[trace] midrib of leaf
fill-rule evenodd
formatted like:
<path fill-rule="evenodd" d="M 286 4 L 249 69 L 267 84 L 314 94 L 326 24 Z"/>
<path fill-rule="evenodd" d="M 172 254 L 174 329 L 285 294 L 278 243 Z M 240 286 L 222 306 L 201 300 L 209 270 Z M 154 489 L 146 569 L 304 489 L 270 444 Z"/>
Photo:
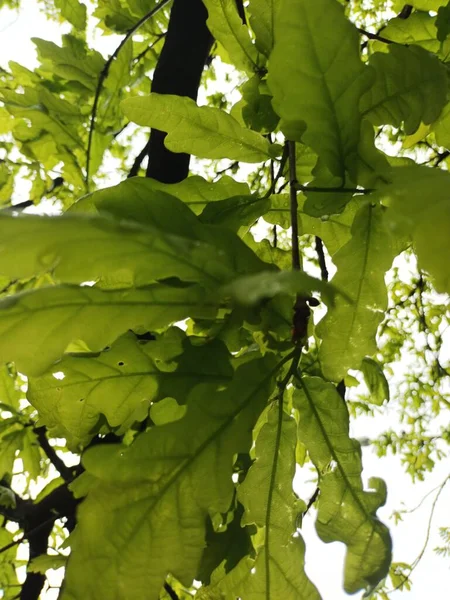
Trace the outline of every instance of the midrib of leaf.
<path fill-rule="evenodd" d="M 435 82 L 436 78 L 430 78 L 421 81 L 419 86 L 417 82 L 413 85 L 408 86 L 397 92 L 386 96 L 382 99 L 364 111 L 361 112 L 361 116 L 363 117 L 367 115 L 381 106 L 385 103 L 395 99 L 400 98 L 407 93 L 415 91 L 419 93 L 423 102 L 426 103 L 426 99 L 423 94 L 421 89 L 424 85 Z"/>
<path fill-rule="evenodd" d="M 243 410 L 248 406 L 252 399 L 281 368 L 285 363 L 292 359 L 294 353 L 291 353 L 283 358 L 249 395 L 224 422 L 219 428 L 215 431 L 198 447 L 196 451 L 185 460 L 184 464 L 180 464 L 173 474 L 170 476 L 158 495 L 154 497 L 154 500 L 149 507 L 137 522 L 128 536 L 128 544 L 130 544 L 136 532 L 141 526 L 142 522 L 147 518 L 148 514 L 153 508 L 164 496 L 172 486 L 202 454 L 208 446 L 228 428 L 239 414 Z"/>
<path fill-rule="evenodd" d="M 224 377 L 223 375 L 196 373 L 192 371 L 187 372 L 171 371 L 160 371 L 157 369 L 153 371 L 150 370 L 128 373 L 119 372 L 117 368 L 117 374 L 101 377 L 95 377 L 65 384 L 65 385 L 59 381 L 57 387 L 64 389 L 79 385 L 84 385 L 90 383 L 95 383 L 96 388 L 101 382 L 118 378 L 125 379 L 129 379 L 135 377 L 142 377 L 166 375 L 170 375 L 171 378 L 177 378 L 181 377 L 186 378 L 208 377 L 208 381 L 212 380 L 223 381 Z M 42 387 L 39 388 L 39 393 L 53 390 L 54 387 L 49 386 L 44 388 Z M 88 392 L 91 394 L 95 387 Z"/>
<path fill-rule="evenodd" d="M 265 548 L 266 546 L 265 558 L 266 600 L 270 600 L 270 562 L 271 558 L 270 553 L 270 543 L 272 503 L 273 495 L 275 488 L 279 457 L 279 453 L 281 442 L 284 411 L 283 406 L 283 398 L 286 387 L 297 367 L 301 355 L 302 349 L 300 345 L 292 352 L 292 362 L 288 372 L 283 380 L 279 385 L 280 391 L 277 398 L 278 404 L 278 419 L 272 466 L 267 502 L 267 508 L 265 520 Z M 279 567 L 281 572 L 285 571 Z"/>
<path fill-rule="evenodd" d="M 202 124 L 198 116 L 195 119 L 195 125 L 202 131 L 206 133 L 202 134 L 206 137 L 212 133 L 216 136 L 223 139 L 225 144 L 229 143 L 230 139 L 233 144 L 237 144 L 251 150 L 253 152 L 258 151 L 262 153 L 266 151 L 253 145 L 246 141 L 238 140 L 234 137 L 214 129 L 209 128 Z M 189 126 L 191 122 L 189 118 L 179 113 L 175 113 L 181 121 L 187 121 L 187 125 Z M 231 119 L 233 119 L 234 123 L 241 129 L 243 129 L 233 116 L 224 111 L 224 114 Z M 203 135 L 199 135 L 197 139 L 202 139 Z M 173 129 L 175 136 L 176 134 L 176 128 Z M 231 124 L 225 124 L 230 128 Z M 252 131 L 247 129 L 246 129 L 243 131 Z M 201 109 L 205 107 L 197 107 Z M 192 135 L 189 136 L 192 140 Z M 170 136 L 171 132 L 167 135 Z"/>
<path fill-rule="evenodd" d="M 278 418 L 276 435 L 273 460 L 267 500 L 267 508 L 265 522 L 265 544 L 266 548 L 265 557 L 266 600 L 270 600 L 270 562 L 271 558 L 270 553 L 270 531 L 273 495 L 275 487 L 278 464 L 280 446 L 282 433 L 283 415 L 283 396 L 281 393 L 278 402 Z"/>
<path fill-rule="evenodd" d="M 224 8 L 223 3 L 224 5 L 223 0 L 220 0 L 220 1 L 222 8 L 222 12 L 224 16 L 230 31 L 238 44 L 241 48 L 245 55 L 257 70 L 257 65 L 244 47 L 241 43 L 228 18 L 228 16 Z"/>
<path fill-rule="evenodd" d="M 322 75 L 321 79 L 323 84 L 331 111 L 337 133 L 339 155 L 340 159 L 341 175 L 344 180 L 345 174 L 345 165 L 343 161 L 344 152 L 340 128 L 334 108 L 334 104 L 326 77 L 326 72 L 322 71 L 315 44 L 315 39 L 312 33 L 308 19 L 308 11 L 303 11 L 306 27 L 310 40 L 310 46 L 314 54 L 315 60 L 319 71 Z"/>
<path fill-rule="evenodd" d="M 93 306 L 99 306 L 108 308 L 112 306 L 122 307 L 123 306 L 159 306 L 163 307 L 168 306 L 196 306 L 200 305 L 199 302 L 172 302 L 174 301 L 160 302 L 143 301 L 137 302 L 123 302 L 119 301 L 113 302 L 100 302 L 95 301 L 91 302 L 83 303 L 80 307 L 80 303 L 70 302 L 72 303 L 57 304 L 50 306 L 39 307 L 34 309 L 29 308 L 16 313 L 15 311 L 14 316 L 18 316 L 22 313 L 32 313 L 30 314 L 41 312 L 50 311 L 54 309 L 74 307 L 76 311 Z M 202 302 L 200 306 L 217 307 L 217 304 L 212 303 Z"/>
<path fill-rule="evenodd" d="M 367 229 L 368 230 L 364 254 L 362 269 L 360 275 L 358 279 L 358 288 L 357 292 L 356 297 L 355 307 L 359 307 L 362 292 L 364 277 L 367 267 L 370 243 L 371 234 L 372 212 L 372 207 L 369 207 L 369 215 Z M 353 310 L 352 313 L 351 324 L 347 331 L 347 335 L 345 338 L 345 352 L 347 352 L 354 327 L 356 318 L 357 310 Z"/>
<path fill-rule="evenodd" d="M 339 459 L 329 438 L 325 427 L 322 422 L 313 400 L 309 393 L 309 389 L 305 385 L 302 378 L 296 373 L 296 378 L 303 390 L 316 420 L 322 433 L 324 439 L 330 453 L 338 468 L 347 488 L 364 517 L 370 522 L 371 520 L 371 516 L 368 512 L 364 504 L 361 500 L 348 479 L 345 471 Z M 374 523 L 373 529 L 377 528 L 377 523 Z"/>

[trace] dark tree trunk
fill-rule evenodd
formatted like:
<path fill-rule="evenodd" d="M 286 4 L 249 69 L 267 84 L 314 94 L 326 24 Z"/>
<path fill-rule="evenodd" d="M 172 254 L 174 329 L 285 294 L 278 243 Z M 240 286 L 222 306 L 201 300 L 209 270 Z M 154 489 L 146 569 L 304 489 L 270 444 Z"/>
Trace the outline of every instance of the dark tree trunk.
<path fill-rule="evenodd" d="M 174 0 L 168 30 L 163 48 L 154 73 L 152 91 L 163 94 L 174 94 L 189 97 L 196 100 L 202 73 L 212 45 L 213 39 L 206 25 L 207 13 L 202 0 Z M 164 145 L 164 140 L 166 133 L 153 129 L 150 136 L 149 147 L 149 159 L 146 175 L 165 183 L 176 183 L 187 177 L 189 168 L 190 155 L 182 153 L 175 154 L 166 149 Z"/>

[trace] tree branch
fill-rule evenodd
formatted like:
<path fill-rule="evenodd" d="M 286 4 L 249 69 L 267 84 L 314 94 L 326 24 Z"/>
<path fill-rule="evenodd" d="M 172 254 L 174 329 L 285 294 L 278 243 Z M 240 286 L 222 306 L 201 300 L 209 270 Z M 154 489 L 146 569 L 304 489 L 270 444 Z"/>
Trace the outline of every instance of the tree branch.
<path fill-rule="evenodd" d="M 154 73 L 152 85 L 152 92 L 164 94 L 172 94 L 189 97 L 196 101 L 202 73 L 213 42 L 213 39 L 206 25 L 207 12 L 202 0 L 174 0 L 171 12 L 168 29 L 163 47 Z M 183 153 L 172 153 L 164 145 L 166 133 L 156 129 L 151 130 L 149 145 L 149 159 L 146 175 L 165 183 L 175 183 L 187 178 L 189 169 L 190 155 Z"/>
<path fill-rule="evenodd" d="M 73 470 L 66 466 L 64 462 L 57 454 L 54 448 L 50 444 L 46 434 L 46 428 L 43 426 L 38 428 L 34 428 L 34 431 L 37 436 L 40 445 L 42 449 L 61 476 L 65 482 L 71 482 L 74 478 L 74 474 Z"/>

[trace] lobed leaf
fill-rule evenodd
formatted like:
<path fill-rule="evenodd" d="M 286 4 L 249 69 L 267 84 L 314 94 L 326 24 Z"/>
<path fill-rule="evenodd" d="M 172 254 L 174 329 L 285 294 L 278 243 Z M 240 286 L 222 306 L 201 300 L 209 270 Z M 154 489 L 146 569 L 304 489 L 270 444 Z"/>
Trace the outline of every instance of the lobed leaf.
<path fill-rule="evenodd" d="M 165 233 L 157 228 L 157 224 L 119 221 L 107 216 L 64 215 L 60 217 L 25 216 L 15 217 L 0 214 L 0 235 L 3 243 L 0 249 L 0 272 L 14 279 L 28 278 L 45 272 L 53 272 L 56 280 L 68 283 L 79 283 L 87 281 L 98 281 L 111 287 L 141 286 L 160 278 L 175 276 L 186 281 L 203 281 L 212 285 L 232 274 L 232 266 L 223 253 L 205 243 Z"/>
<path fill-rule="evenodd" d="M 386 502 L 386 486 L 382 480 L 375 478 L 369 479 L 370 491 L 364 490 L 361 477 L 362 469 L 360 444 L 349 436 L 349 415 L 345 404 L 334 386 L 317 377 L 305 377 L 298 380 L 299 388 L 294 391 L 293 402 L 299 413 L 299 439 L 306 447 L 313 463 L 320 473 L 319 482 L 320 494 L 318 502 L 316 529 L 319 536 L 326 543 L 337 541 L 345 543 L 347 547 L 344 575 L 344 590 L 351 594 L 365 588 L 372 588 L 387 575 L 391 559 L 392 545 L 388 529 L 376 518 L 376 510 Z"/>
<path fill-rule="evenodd" d="M 153 93 L 148 96 L 130 98 L 122 102 L 122 107 L 126 116 L 137 124 L 152 127 L 168 133 L 164 143 L 167 148 L 173 152 L 185 152 L 202 158 L 215 159 L 227 158 L 244 162 L 255 163 L 264 161 L 271 157 L 270 144 L 261 134 L 242 127 L 231 115 L 217 108 L 205 106 L 199 107 L 191 98 L 179 96 Z"/>
<path fill-rule="evenodd" d="M 250 24 L 255 34 L 255 39 L 256 45 L 267 57 L 271 53 L 274 43 L 274 25 L 276 13 L 280 4 L 280 0 L 250 0 L 248 4 L 248 10 L 250 14 Z"/>
<path fill-rule="evenodd" d="M 372 81 L 372 71 L 364 66 L 359 56 L 359 38 L 356 28 L 344 15 L 343 7 L 335 0 L 316 0 L 313 4 L 308 0 L 281 0 L 280 8 L 275 17 L 275 45 L 269 61 L 268 83 L 273 95 L 273 106 L 282 119 L 282 130 L 289 139 L 301 141 L 312 148 L 321 157 L 332 174 L 344 180 L 346 170 L 350 169 L 356 153 L 359 139 L 361 118 L 359 111 L 359 100 Z"/>
<path fill-rule="evenodd" d="M 374 84 L 361 99 L 361 112 L 375 125 L 390 124 L 399 128 L 404 121 L 405 134 L 412 134 L 417 130 L 421 122 L 429 124 L 435 121 L 439 116 L 446 102 L 447 84 L 446 69 L 437 58 L 422 48 L 414 46 L 408 47 L 392 44 L 389 48 L 389 53 L 374 53 L 370 59 L 370 63 L 376 73 L 376 79 Z"/>
<path fill-rule="evenodd" d="M 323 373 L 328 379 L 338 382 L 343 379 L 349 368 L 358 368 L 363 357 L 376 353 L 376 332 L 387 306 L 387 294 L 384 280 L 384 276 L 397 252 L 390 234 L 385 225 L 382 208 L 366 204 L 361 207 L 356 215 L 352 228 L 352 238 L 332 258 L 338 270 L 332 283 L 349 297 L 336 296 L 335 305 L 329 309 L 317 328 L 317 332 L 322 341 L 319 354 Z"/>
<path fill-rule="evenodd" d="M 138 437 L 131 446 L 106 446 L 89 449 L 84 455 L 83 462 L 91 480 L 88 496 L 79 509 L 79 524 L 71 539 L 71 552 L 62 600 L 94 600 L 113 597 L 119 600 L 142 598 L 157 600 L 168 572 L 185 585 L 190 585 L 199 567 L 205 541 L 205 523 L 208 515 L 228 510 L 233 496 L 232 467 L 234 454 L 249 451 L 252 441 L 251 431 L 272 389 L 272 379 L 277 370 L 270 359 L 252 360 L 238 369 L 230 386 L 222 392 L 212 385 L 198 386 L 190 396 L 185 416 L 180 420 L 151 429 Z"/>
<path fill-rule="evenodd" d="M 235 0 L 203 0 L 208 12 L 207 25 L 214 38 L 224 47 L 228 54 L 232 63 L 237 67 L 250 73 L 258 69 L 259 61 L 257 49 L 252 42 L 247 28 L 243 23 L 241 18 L 238 13 L 237 6 Z"/>
<path fill-rule="evenodd" d="M 277 406 L 272 405 L 268 415 L 268 421 L 261 429 L 257 438 L 255 451 L 256 459 L 238 490 L 238 498 L 245 508 L 242 525 L 254 524 L 263 531 L 255 539 L 261 540 L 255 547 L 255 558 L 244 557 L 235 568 L 225 575 L 223 564 L 212 576 L 211 587 L 203 588 L 198 594 L 200 600 L 212 600 L 238 596 L 242 598 L 256 599 L 319 600 L 320 596 L 304 571 L 305 556 L 305 545 L 297 530 L 297 519 L 304 507 L 303 503 L 297 499 L 291 487 L 296 468 L 295 451 L 297 436 L 295 420 L 283 413 L 280 420 Z"/>
<path fill-rule="evenodd" d="M 82 340 L 89 351 L 98 352 L 127 330 L 142 326 L 149 332 L 190 316 L 209 317 L 214 316 L 216 308 L 205 300 L 205 291 L 198 287 L 177 288 L 156 284 L 147 288 L 116 291 L 106 291 L 89 287 L 65 286 L 42 288 L 8 297 L 0 301 L 0 362 L 15 362 L 18 370 L 27 375 L 36 376 L 41 374 L 63 355 L 70 342 Z"/>
<path fill-rule="evenodd" d="M 390 399 L 389 385 L 380 364 L 369 357 L 365 357 L 361 364 L 360 369 L 363 374 L 365 382 L 369 391 L 369 401 L 379 406 Z"/>
<path fill-rule="evenodd" d="M 241 277 L 235 280 L 222 289 L 223 293 L 232 297 L 236 302 L 246 305 L 251 305 L 260 302 L 265 299 L 274 297 L 280 294 L 296 294 L 308 297 L 312 296 L 312 292 L 320 292 L 327 304 L 333 304 L 339 291 L 330 284 L 300 271 L 264 271 L 258 274 Z"/>
<path fill-rule="evenodd" d="M 414 249 L 418 258 L 419 266 L 430 273 L 437 291 L 450 293 L 450 272 L 448 260 L 448 243 L 450 231 L 450 204 L 448 191 L 450 184 L 450 175 L 442 170 L 416 165 L 405 167 L 398 167 L 392 170 L 392 184 L 384 186 L 377 193 L 377 197 L 390 208 L 386 211 L 386 222 L 396 235 L 408 236 L 414 242 Z"/>
<path fill-rule="evenodd" d="M 192 388 L 199 383 L 213 382 L 225 385 L 233 373 L 226 348 L 221 342 L 215 341 L 199 346 L 193 346 L 180 330 L 179 335 L 170 332 L 159 339 L 141 344 L 133 333 L 127 333 L 98 355 L 89 357 L 73 355 L 66 355 L 49 371 L 40 377 L 29 379 L 27 398 L 39 412 L 40 423 L 46 426 L 52 437 L 66 437 L 68 446 L 74 449 L 86 447 L 94 436 L 103 416 L 110 428 L 116 429 L 119 435 L 123 433 L 137 421 L 143 421 L 148 415 L 151 404 L 168 395 L 183 404 Z"/>

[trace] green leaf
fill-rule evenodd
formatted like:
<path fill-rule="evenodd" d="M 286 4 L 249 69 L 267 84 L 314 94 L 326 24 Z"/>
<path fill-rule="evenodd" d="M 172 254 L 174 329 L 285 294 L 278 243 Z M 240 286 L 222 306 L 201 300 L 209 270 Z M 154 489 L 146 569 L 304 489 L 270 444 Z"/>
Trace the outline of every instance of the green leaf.
<path fill-rule="evenodd" d="M 408 3 L 417 10 L 428 11 L 436 11 L 442 6 L 446 4 L 447 0 L 410 0 Z M 397 12 L 403 8 L 406 3 L 404 0 L 394 0 L 393 5 L 393 9 Z"/>
<path fill-rule="evenodd" d="M 0 235 L 4 243 L 0 257 L 0 272 L 14 279 L 25 278 L 46 272 L 53 272 L 56 280 L 69 283 L 79 283 L 87 281 L 98 281 L 110 287 L 119 287 L 141 286 L 160 278 L 175 276 L 186 281 L 205 281 L 214 286 L 223 278 L 232 277 L 231 259 L 227 260 L 225 254 L 206 244 L 168 234 L 149 224 L 114 220 L 107 216 L 66 215 L 59 217 L 47 217 L 27 216 L 13 217 L 0 214 Z"/>
<path fill-rule="evenodd" d="M 215 39 L 220 42 L 227 52 L 233 64 L 237 67 L 245 71 L 250 73 L 258 70 L 259 61 L 257 49 L 252 42 L 247 28 L 243 23 L 241 18 L 238 14 L 236 0 L 203 0 L 208 12 L 207 26 Z"/>
<path fill-rule="evenodd" d="M 408 236 L 412 239 L 419 263 L 419 267 L 430 273 L 437 291 L 450 293 L 450 271 L 448 259 L 448 244 L 450 229 L 450 205 L 448 194 L 450 183 L 450 175 L 445 171 L 416 165 L 408 167 L 399 167 L 392 170 L 392 184 L 385 186 L 377 192 L 377 196 L 390 208 L 386 212 L 386 221 L 393 229 L 394 233 Z"/>
<path fill-rule="evenodd" d="M 168 133 L 164 143 L 167 148 L 173 152 L 185 152 L 202 158 L 215 159 L 227 158 L 244 162 L 255 163 L 264 161 L 271 157 L 268 141 L 261 135 L 242 127 L 232 116 L 217 108 L 204 106 L 200 107 L 188 97 L 153 93 L 148 96 L 130 98 L 122 102 L 122 107 L 126 116 L 136 124 L 152 127 Z"/>
<path fill-rule="evenodd" d="M 437 35 L 437 39 L 442 43 L 444 43 L 450 32 L 450 2 L 444 7 L 443 5 L 439 8 L 436 20 Z"/>
<path fill-rule="evenodd" d="M 270 207 L 270 200 L 267 198 L 262 198 L 256 196 L 238 196 L 219 201 L 206 205 L 200 216 L 200 221 L 206 224 L 219 225 L 240 233 L 246 233 L 251 226 L 254 225 L 258 218 L 267 213 Z"/>
<path fill-rule="evenodd" d="M 241 522 L 243 514 L 243 508 L 241 504 L 237 503 L 237 507 L 234 511 L 232 521 L 228 522 L 225 531 L 222 525 L 219 531 L 215 531 L 211 523 L 207 520 L 206 544 L 199 569 L 196 579 L 206 585 L 210 584 L 212 572 L 223 563 L 223 569 L 226 573 L 236 566 L 242 558 L 251 552 L 253 548 L 251 543 L 250 534 L 250 528 L 242 527 Z M 203 591 L 201 592 L 199 589 L 199 600 Z"/>
<path fill-rule="evenodd" d="M 6 364 L 0 367 L 0 402 L 11 407 L 11 411 L 18 411 L 20 406 L 20 400 L 23 396 L 19 389 L 13 374 Z"/>
<path fill-rule="evenodd" d="M 297 196 L 298 202 L 298 211 L 299 229 L 300 235 L 314 235 L 320 237 L 327 247 L 328 251 L 332 255 L 350 239 L 351 235 L 350 230 L 357 208 L 358 204 L 356 200 L 350 201 L 346 206 L 343 212 L 339 215 L 322 216 L 321 218 L 313 217 L 305 213 L 304 208 L 306 198 L 302 193 Z M 290 202 L 289 195 L 285 194 L 278 194 L 271 197 L 271 209 L 264 215 L 264 219 L 270 223 L 276 224 L 286 229 L 290 227 Z"/>
<path fill-rule="evenodd" d="M 226 175 L 212 182 L 198 175 L 193 175 L 177 183 L 171 184 L 163 183 L 151 178 L 131 178 L 119 185 L 124 187 L 126 183 L 133 195 L 146 198 L 153 195 L 155 191 L 161 191 L 179 199 L 191 209 L 195 214 L 199 214 L 209 203 L 224 200 L 236 196 L 243 196 L 250 195 L 248 184 L 236 181 L 231 177 Z M 87 195 L 70 207 L 69 212 L 95 212 L 94 207 L 101 205 L 103 197 L 109 196 L 110 192 L 102 189 L 93 194 Z M 119 189 L 115 187 L 108 190 Z M 121 186 L 121 190 L 126 188 Z"/>
<path fill-rule="evenodd" d="M 0 301 L 0 362 L 14 361 L 19 371 L 32 376 L 39 375 L 62 356 L 71 341 L 82 340 L 92 352 L 100 351 L 128 329 L 142 326 L 151 331 L 190 316 L 213 316 L 216 308 L 205 299 L 205 291 L 198 287 L 176 288 L 157 284 L 141 290 L 105 291 L 89 287 L 63 286 L 43 288 L 9 297 Z"/>
<path fill-rule="evenodd" d="M 30 477 L 35 480 L 41 475 L 41 460 L 40 445 L 37 436 L 30 426 L 24 429 L 23 444 L 20 454 L 20 458 L 22 459 L 24 471 L 29 474 Z"/>
<path fill-rule="evenodd" d="M 433 127 L 437 143 L 445 148 L 450 148 L 450 104 L 447 104 L 444 108 L 441 114 L 438 119 L 434 122 Z"/>
<path fill-rule="evenodd" d="M 82 3 L 78 0 L 55 0 L 55 7 L 60 11 L 62 16 L 73 25 L 75 29 L 80 30 L 84 30 L 86 26 L 86 5 Z"/>
<path fill-rule="evenodd" d="M 387 575 L 391 559 L 391 542 L 388 530 L 376 517 L 376 511 L 386 501 L 386 486 L 382 480 L 373 477 L 369 481 L 370 491 L 364 490 L 361 477 L 362 469 L 360 444 L 349 436 L 349 415 L 345 404 L 334 386 L 317 377 L 307 377 L 299 380 L 299 388 L 294 391 L 294 405 L 299 412 L 299 439 L 306 446 L 312 461 L 320 473 L 319 484 L 320 492 L 316 525 L 317 534 L 326 543 L 337 541 L 343 542 L 347 547 L 344 575 L 344 590 L 350 594 L 377 584 Z"/>
<path fill-rule="evenodd" d="M 32 38 L 33 43 L 36 45 L 43 69 L 47 70 L 54 73 L 60 77 L 69 81 L 79 82 L 89 90 L 94 91 L 96 87 L 99 74 L 104 66 L 104 60 L 100 53 L 96 51 L 88 49 L 85 43 L 78 38 L 72 35 L 63 35 L 63 42 L 62 47 L 57 46 L 55 43 L 37 38 Z"/>
<path fill-rule="evenodd" d="M 151 405 L 150 416 L 154 424 L 158 426 L 167 424 L 181 419 L 186 413 L 186 406 L 180 406 L 174 398 L 167 397 L 161 400 L 161 401 Z"/>
<path fill-rule="evenodd" d="M 192 388 L 199 383 L 216 382 L 223 385 L 232 378 L 233 370 L 230 365 L 228 352 L 220 340 L 194 347 L 182 333 L 169 333 L 160 338 L 143 344 L 131 333 L 126 334 L 97 356 L 88 357 L 66 356 L 49 371 L 39 378 L 29 378 L 28 400 L 39 412 L 40 423 L 44 424 L 52 437 L 65 437 L 70 448 L 86 447 L 96 433 L 95 429 L 102 414 L 108 423 L 120 436 L 136 421 L 142 421 L 148 416 L 151 404 L 166 396 L 170 396 L 183 405 Z"/>
<path fill-rule="evenodd" d="M 326 315 L 317 327 L 317 333 L 322 339 L 320 350 L 320 357 L 323 373 L 328 379 L 338 382 L 343 379 L 349 368 L 358 368 L 363 357 L 376 353 L 375 335 L 387 305 L 387 295 L 384 279 L 385 272 L 389 269 L 396 254 L 392 240 L 383 220 L 382 208 L 364 204 L 357 213 L 352 228 L 352 239 L 332 257 L 338 271 L 332 281 L 336 288 L 349 295 L 350 300 L 340 295 L 336 296 L 334 307 L 330 307 Z"/>
<path fill-rule="evenodd" d="M 25 430 L 23 429 L 17 429 L 17 426 L 13 423 L 14 429 L 2 434 L 0 438 L 0 480 L 5 476 L 12 474 L 14 462 L 16 457 L 16 454 L 22 447 Z"/>
<path fill-rule="evenodd" d="M 437 58 L 422 48 L 414 46 L 408 47 L 392 44 L 389 48 L 389 53 L 375 53 L 369 60 L 376 73 L 376 82 L 361 99 L 361 112 L 375 125 L 391 124 L 396 127 L 400 127 L 403 121 L 405 133 L 409 135 L 415 132 L 421 123 L 430 124 L 438 118 L 446 102 L 447 84 L 446 69 Z"/>
<path fill-rule="evenodd" d="M 57 554 L 55 555 L 43 554 L 32 559 L 27 567 L 27 572 L 34 573 L 40 573 L 45 574 L 47 570 L 52 569 L 58 569 L 66 566 L 68 557 L 63 555 Z"/>
<path fill-rule="evenodd" d="M 222 290 L 225 295 L 229 295 L 237 302 L 244 305 L 249 305 L 256 304 L 267 298 L 272 298 L 280 294 L 298 294 L 309 298 L 313 292 L 320 292 L 327 304 L 333 304 L 335 300 L 335 296 L 339 293 L 338 290 L 328 283 L 315 278 L 303 272 L 297 271 L 264 271 L 260 273 L 239 278 L 227 285 Z"/>
<path fill-rule="evenodd" d="M 272 390 L 272 379 L 277 369 L 272 362 L 265 359 L 252 361 L 239 368 L 232 383 L 225 391 L 219 391 L 212 385 L 198 386 L 191 395 L 185 417 L 172 423 L 154 428 L 139 436 L 130 447 L 116 446 L 92 448 L 85 453 L 83 463 L 93 480 L 88 496 L 79 509 L 79 524 L 71 539 L 72 552 L 69 561 L 62 599 L 96 600 L 100 588 L 104 597 L 158 599 L 165 578 L 170 571 L 183 585 L 190 585 L 197 572 L 204 547 L 205 525 L 208 514 L 228 511 L 233 496 L 232 467 L 234 454 L 249 451 L 252 441 L 251 431 Z M 100 553 L 96 542 L 102 538 Z"/>
<path fill-rule="evenodd" d="M 303 142 L 315 150 L 333 174 L 344 180 L 346 170 L 350 169 L 356 153 L 360 132 L 359 100 L 372 81 L 372 71 L 362 63 L 359 54 L 359 38 L 356 28 L 345 17 L 342 6 L 335 0 L 317 0 L 312 3 L 308 0 L 283 0 L 275 17 L 275 46 L 270 58 L 268 82 L 273 95 L 274 108 L 283 120 L 282 129 L 288 138 Z"/>
<path fill-rule="evenodd" d="M 360 369 L 363 374 L 365 382 L 369 390 L 370 395 L 368 400 L 379 406 L 381 406 L 385 401 L 389 401 L 390 397 L 389 386 L 381 366 L 378 362 L 366 356 L 362 361 Z"/>
<path fill-rule="evenodd" d="M 319 600 L 320 596 L 304 571 L 305 545 L 297 530 L 297 519 L 305 505 L 297 499 L 292 489 L 292 482 L 296 469 L 295 452 L 297 433 L 297 426 L 294 419 L 284 414 L 279 418 L 277 405 L 269 410 L 268 421 L 262 428 L 256 440 L 256 460 L 250 469 L 243 484 L 238 488 L 238 498 L 245 508 L 242 525 L 254 524 L 262 530 L 263 541 L 255 548 L 256 557 L 252 559 L 246 557 L 231 571 L 223 578 L 224 573 L 220 569 L 212 575 L 212 586 L 203 590 L 198 594 L 200 600 L 212 600 L 226 597 L 257 598 L 282 598 L 288 600 Z"/>
<path fill-rule="evenodd" d="M 450 49 L 450 43 L 441 44 L 436 36 L 436 16 L 432 16 L 427 12 L 414 11 L 407 19 L 397 18 L 391 19 L 383 30 L 382 36 L 386 38 L 404 45 L 414 45 L 419 46 L 435 54 L 444 59 L 448 56 Z"/>
<path fill-rule="evenodd" d="M 274 26 L 275 16 L 280 4 L 280 0 L 250 0 L 248 4 L 248 10 L 250 14 L 250 24 L 255 34 L 256 40 L 256 45 L 267 57 L 271 53 L 274 43 Z"/>
<path fill-rule="evenodd" d="M 187 242 L 193 248 L 195 255 L 203 256 L 200 261 L 207 264 L 207 269 L 218 269 L 226 277 L 230 277 L 232 273 L 236 274 L 258 271 L 266 267 L 244 243 L 231 231 L 206 224 L 197 219 L 183 202 L 161 191 L 153 189 L 152 184 L 148 185 L 147 179 L 141 178 L 127 179 L 117 186 L 98 191 L 91 195 L 88 209 L 93 212 L 95 206 L 101 213 L 106 211 L 119 221 L 128 220 L 150 228 L 159 236 L 162 232 L 182 238 L 188 238 Z M 177 252 L 177 261 L 186 261 L 186 256 L 179 255 L 175 244 L 170 252 Z M 158 267 L 163 267 L 164 258 L 158 258 Z M 242 210 L 237 212 L 246 213 L 245 201 Z M 217 209 L 212 209 L 213 214 L 218 213 Z M 166 277 L 171 273 L 166 268 Z M 127 203 L 123 202 L 123 197 L 127 197 Z M 213 259 L 215 253 L 217 260 Z"/>

